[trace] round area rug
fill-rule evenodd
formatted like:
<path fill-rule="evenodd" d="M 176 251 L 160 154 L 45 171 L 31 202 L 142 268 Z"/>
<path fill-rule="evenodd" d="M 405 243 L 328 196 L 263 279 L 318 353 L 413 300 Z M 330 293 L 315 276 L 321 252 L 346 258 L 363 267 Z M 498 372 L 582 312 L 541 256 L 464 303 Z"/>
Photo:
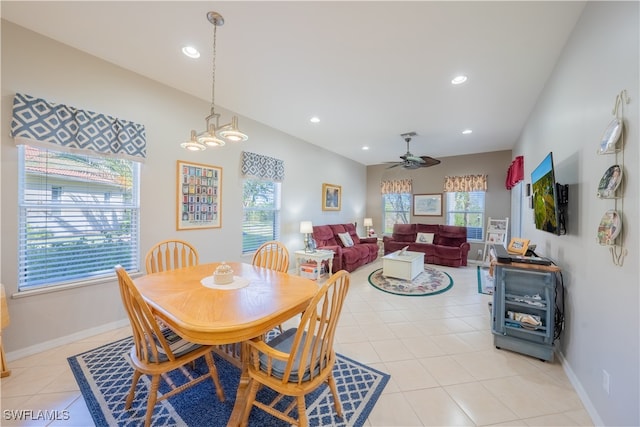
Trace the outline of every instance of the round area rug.
<path fill-rule="evenodd" d="M 426 265 L 425 264 L 424 271 L 417 276 L 411 281 L 389 277 L 385 277 L 382 273 L 383 269 L 379 269 L 372 272 L 368 279 L 371 285 L 382 291 L 394 294 L 408 296 L 427 296 L 439 294 L 447 291 L 453 287 L 453 279 L 446 273 Z"/>

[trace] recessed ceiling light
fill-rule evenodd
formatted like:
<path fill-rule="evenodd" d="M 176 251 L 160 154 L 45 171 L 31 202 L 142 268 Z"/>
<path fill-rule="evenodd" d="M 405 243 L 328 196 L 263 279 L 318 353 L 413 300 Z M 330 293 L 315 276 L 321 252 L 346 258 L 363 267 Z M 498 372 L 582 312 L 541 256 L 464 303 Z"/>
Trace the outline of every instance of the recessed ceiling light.
<path fill-rule="evenodd" d="M 471 129 L 465 129 L 467 130 L 463 130 L 462 133 L 463 134 L 465 135 L 470 134 L 473 132 Z"/>
<path fill-rule="evenodd" d="M 455 77 L 454 77 L 451 82 L 452 84 L 456 85 L 464 83 L 469 78 L 465 75 L 459 75 Z"/>
<path fill-rule="evenodd" d="M 183 54 L 190 58 L 196 59 L 200 57 L 200 53 L 195 47 L 191 46 L 184 46 L 182 49 Z"/>
<path fill-rule="evenodd" d="M 316 116 L 314 116 L 310 118 L 310 122 L 315 123 L 319 123 L 320 121 L 320 119 Z"/>
<path fill-rule="evenodd" d="M 363 145 L 362 150 L 369 150 L 369 147 L 368 146 L 364 146 Z"/>

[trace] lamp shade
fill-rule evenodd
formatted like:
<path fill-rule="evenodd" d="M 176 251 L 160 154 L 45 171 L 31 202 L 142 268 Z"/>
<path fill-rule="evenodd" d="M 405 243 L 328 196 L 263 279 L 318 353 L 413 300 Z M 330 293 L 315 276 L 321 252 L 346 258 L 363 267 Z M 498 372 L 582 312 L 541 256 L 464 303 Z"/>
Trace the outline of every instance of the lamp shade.
<path fill-rule="evenodd" d="M 373 226 L 372 219 L 373 218 L 364 218 L 363 224 L 365 227 L 369 227 Z"/>
<path fill-rule="evenodd" d="M 313 232 L 313 228 L 312 221 L 301 221 L 300 226 L 300 233 L 308 234 L 312 234 Z"/>

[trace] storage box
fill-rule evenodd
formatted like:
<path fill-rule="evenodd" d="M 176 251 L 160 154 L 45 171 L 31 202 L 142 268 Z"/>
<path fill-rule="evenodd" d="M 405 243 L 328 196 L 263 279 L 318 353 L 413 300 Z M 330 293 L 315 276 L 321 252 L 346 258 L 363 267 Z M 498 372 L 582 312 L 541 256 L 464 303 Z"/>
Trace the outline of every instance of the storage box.
<path fill-rule="evenodd" d="M 307 262 L 300 265 L 300 276 L 306 278 L 312 279 L 316 279 L 318 276 L 318 268 L 317 263 L 315 263 Z"/>

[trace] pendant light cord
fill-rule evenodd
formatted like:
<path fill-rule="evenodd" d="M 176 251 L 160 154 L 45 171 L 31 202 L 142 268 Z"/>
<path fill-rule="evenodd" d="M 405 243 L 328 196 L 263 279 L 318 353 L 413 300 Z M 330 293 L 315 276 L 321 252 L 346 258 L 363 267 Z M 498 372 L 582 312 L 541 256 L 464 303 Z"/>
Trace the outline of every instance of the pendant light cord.
<path fill-rule="evenodd" d="M 215 87 L 216 65 L 216 47 L 217 29 L 217 25 L 214 21 L 213 25 L 214 29 L 213 42 L 213 48 L 212 71 L 212 83 L 211 100 L 212 98 L 211 105 L 211 113 L 214 114 L 215 102 Z"/>

